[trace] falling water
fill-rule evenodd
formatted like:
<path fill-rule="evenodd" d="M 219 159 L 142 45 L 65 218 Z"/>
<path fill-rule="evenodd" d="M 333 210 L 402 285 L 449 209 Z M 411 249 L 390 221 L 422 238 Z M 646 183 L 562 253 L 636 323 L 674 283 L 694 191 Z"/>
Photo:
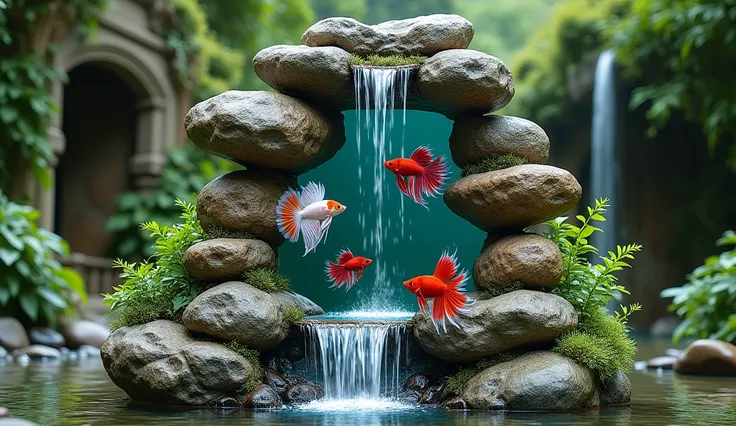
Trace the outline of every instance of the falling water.
<path fill-rule="evenodd" d="M 595 198 L 609 198 L 612 207 L 607 210 L 606 221 L 596 225 L 602 229 L 603 233 L 596 233 L 591 236 L 591 243 L 599 248 L 599 252 L 603 254 L 610 250 L 614 251 L 617 239 L 618 222 L 616 205 L 620 203 L 618 188 L 618 182 L 620 178 L 620 167 L 618 155 L 616 148 L 616 108 L 617 102 L 616 97 L 614 52 L 606 50 L 599 56 L 596 66 L 594 79 L 591 146 L 591 197 L 590 204 L 593 205 Z"/>
<path fill-rule="evenodd" d="M 397 398 L 401 385 L 401 368 L 402 354 L 407 352 L 406 324 L 397 322 L 373 323 L 305 323 L 302 327 L 304 332 L 307 359 L 311 361 L 316 375 L 321 377 L 324 385 L 326 402 L 337 400 L 353 399 L 374 400 L 382 398 Z"/>
<path fill-rule="evenodd" d="M 403 137 L 406 126 L 406 104 L 409 83 L 414 67 L 396 67 L 386 68 L 353 66 L 356 106 L 356 140 L 358 151 L 358 168 L 359 192 L 365 201 L 358 218 L 363 238 L 363 250 L 372 254 L 374 261 L 375 283 L 367 300 L 362 300 L 362 309 L 377 311 L 396 311 L 396 307 L 387 305 L 395 298 L 396 289 L 388 283 L 395 277 L 401 274 L 398 263 L 391 266 L 390 276 L 387 264 L 382 255 L 385 243 L 398 244 L 399 238 L 404 239 L 404 198 L 397 190 L 391 191 L 391 185 L 396 185 L 393 176 L 384 169 L 383 162 L 389 158 L 406 156 Z M 396 152 L 391 136 L 394 125 L 394 111 L 397 98 L 402 103 L 402 141 Z M 399 197 L 399 211 L 388 212 L 383 210 L 387 200 L 392 197 Z M 365 129 L 373 143 L 366 146 L 372 147 L 372 152 L 362 153 L 362 141 L 361 134 Z M 363 172 L 364 163 L 373 173 L 366 177 Z M 364 194 L 366 188 L 372 188 L 373 194 Z M 375 222 L 366 220 L 366 216 L 375 217 Z"/>

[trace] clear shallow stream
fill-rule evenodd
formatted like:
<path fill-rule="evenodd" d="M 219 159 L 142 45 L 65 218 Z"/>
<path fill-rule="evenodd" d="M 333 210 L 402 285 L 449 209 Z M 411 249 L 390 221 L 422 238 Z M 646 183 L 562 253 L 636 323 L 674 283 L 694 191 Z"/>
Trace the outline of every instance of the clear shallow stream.
<path fill-rule="evenodd" d="M 634 372 L 630 375 L 633 390 L 631 407 L 572 413 L 507 413 L 446 411 L 442 409 L 392 407 L 382 409 L 370 408 L 360 411 L 358 402 L 346 407 L 322 407 L 253 412 L 236 410 L 203 409 L 193 410 L 167 410 L 131 403 L 123 392 L 110 381 L 99 360 L 84 360 L 75 362 L 51 363 L 32 362 L 24 366 L 12 363 L 0 366 L 0 405 L 10 409 L 12 416 L 34 421 L 43 426 L 66 425 L 141 425 L 285 425 L 289 424 L 346 426 L 399 425 L 580 425 L 584 424 L 615 425 L 736 425 L 736 378 L 726 379 L 675 376 L 671 373 Z M 640 343 L 639 360 L 662 354 L 668 346 L 667 342 Z"/>

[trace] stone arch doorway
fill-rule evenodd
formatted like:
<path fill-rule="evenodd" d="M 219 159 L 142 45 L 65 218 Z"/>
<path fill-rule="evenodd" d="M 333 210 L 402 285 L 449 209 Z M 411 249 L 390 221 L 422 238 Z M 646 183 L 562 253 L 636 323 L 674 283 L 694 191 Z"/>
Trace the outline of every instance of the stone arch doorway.
<path fill-rule="evenodd" d="M 122 78 L 116 70 L 107 64 L 91 62 L 77 66 L 69 72 L 69 83 L 64 87 L 62 128 L 66 141 L 65 151 L 60 155 L 56 173 L 56 206 L 54 218 L 54 229 L 78 252 L 89 256 L 104 257 L 107 253 L 111 236 L 105 232 L 105 222 L 115 211 L 115 199 L 117 195 L 134 187 L 128 163 L 135 151 L 137 130 L 139 121 L 136 103 L 143 93 L 139 87 L 132 86 Z"/>

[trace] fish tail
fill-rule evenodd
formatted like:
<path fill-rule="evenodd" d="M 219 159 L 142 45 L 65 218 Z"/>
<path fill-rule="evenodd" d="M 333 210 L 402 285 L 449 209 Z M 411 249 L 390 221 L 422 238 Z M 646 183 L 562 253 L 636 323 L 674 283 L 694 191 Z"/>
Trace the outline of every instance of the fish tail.
<path fill-rule="evenodd" d="M 284 237 L 291 242 L 295 242 L 299 239 L 301 224 L 301 215 L 300 217 L 301 206 L 299 200 L 299 195 L 296 190 L 289 188 L 284 193 L 278 201 L 276 209 L 276 221 L 279 230 Z"/>
<path fill-rule="evenodd" d="M 327 280 L 333 283 L 331 287 L 340 287 L 343 285 L 347 285 L 348 290 L 352 284 L 352 279 L 353 275 L 352 271 L 347 270 L 344 266 L 340 264 L 336 264 L 326 260 L 325 267 L 325 272 L 327 276 Z"/>
<path fill-rule="evenodd" d="M 474 301 L 463 294 L 468 275 L 467 271 L 463 271 L 446 284 L 446 291 L 441 295 L 434 297 L 432 305 L 431 318 L 439 332 L 439 324 L 443 329 L 446 333 L 446 321 L 449 322 L 457 328 L 460 328 L 459 321 L 459 314 L 468 311 L 468 308 Z"/>
<path fill-rule="evenodd" d="M 417 198 L 421 199 L 422 196 L 427 196 L 434 197 L 441 194 L 445 183 L 449 175 L 449 168 L 444 160 L 444 156 L 440 155 L 440 156 L 424 167 L 423 173 L 415 177 L 414 188 L 413 187 L 414 194 Z"/>

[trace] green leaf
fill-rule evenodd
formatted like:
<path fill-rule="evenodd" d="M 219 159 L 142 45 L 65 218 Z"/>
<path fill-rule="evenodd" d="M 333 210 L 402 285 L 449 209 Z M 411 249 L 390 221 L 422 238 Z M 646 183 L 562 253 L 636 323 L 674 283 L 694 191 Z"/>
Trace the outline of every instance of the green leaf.
<path fill-rule="evenodd" d="M 65 309 L 68 305 L 67 301 L 63 297 L 57 293 L 46 287 L 39 287 L 36 292 L 44 299 L 51 304 L 61 309 Z"/>
<path fill-rule="evenodd" d="M 22 240 L 17 236 L 4 224 L 0 224 L 0 235 L 3 236 L 10 246 L 14 247 L 17 251 L 22 251 L 24 247 Z"/>
<path fill-rule="evenodd" d="M 6 266 L 10 267 L 21 257 L 21 253 L 18 251 L 0 247 L 0 259 Z"/>
<path fill-rule="evenodd" d="M 36 321 L 38 319 L 39 307 L 39 302 L 35 293 L 25 292 L 20 294 L 20 298 L 19 299 L 21 307 L 25 313 L 32 321 Z"/>

